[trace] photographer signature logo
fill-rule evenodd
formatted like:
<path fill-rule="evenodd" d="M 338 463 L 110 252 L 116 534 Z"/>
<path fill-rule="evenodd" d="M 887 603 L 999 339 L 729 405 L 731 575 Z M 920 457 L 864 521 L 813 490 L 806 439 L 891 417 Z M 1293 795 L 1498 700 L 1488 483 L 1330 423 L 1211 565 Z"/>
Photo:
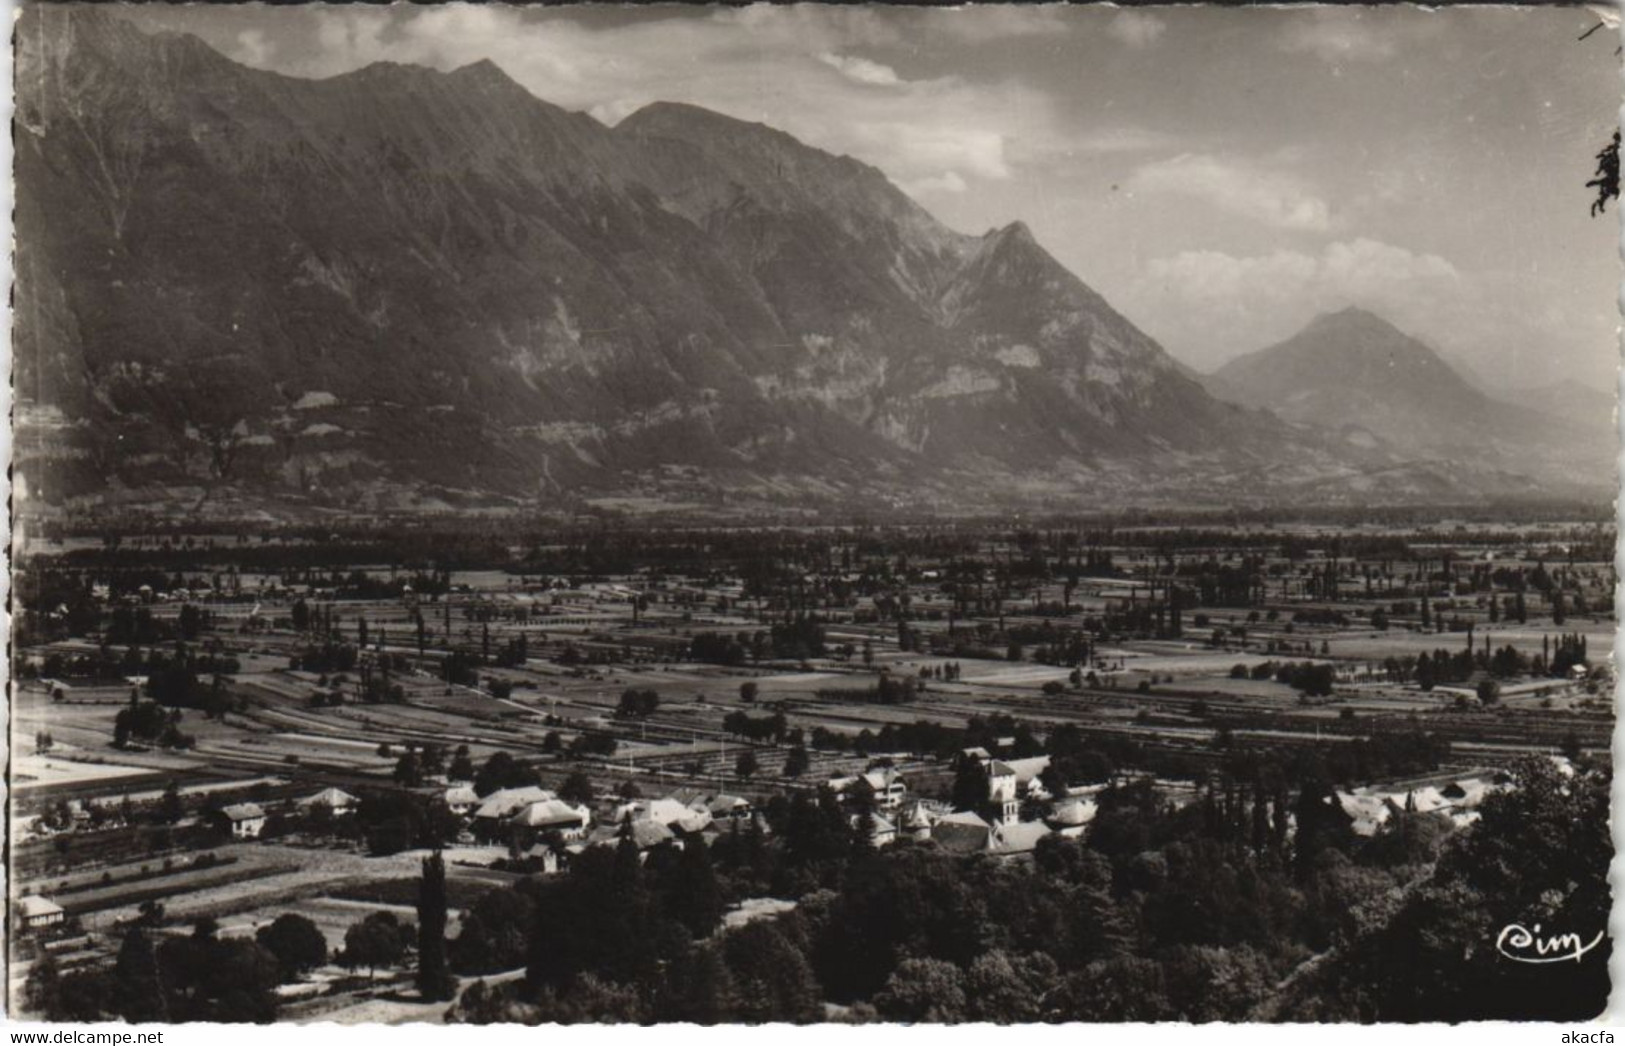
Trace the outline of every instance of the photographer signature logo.
<path fill-rule="evenodd" d="M 1507 959 L 1521 963 L 1542 964 L 1570 961 L 1579 962 L 1585 954 L 1600 945 L 1607 931 L 1600 931 L 1589 943 L 1585 943 L 1579 934 L 1572 932 L 1542 935 L 1542 926 L 1537 923 L 1531 929 L 1515 923 L 1502 928 L 1496 942 L 1497 951 Z"/>

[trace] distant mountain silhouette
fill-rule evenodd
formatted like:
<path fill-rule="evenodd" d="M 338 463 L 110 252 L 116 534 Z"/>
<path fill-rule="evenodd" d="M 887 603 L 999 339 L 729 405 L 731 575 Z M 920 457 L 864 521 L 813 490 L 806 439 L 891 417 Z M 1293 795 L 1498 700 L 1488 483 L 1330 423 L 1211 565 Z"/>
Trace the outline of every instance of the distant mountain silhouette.
<path fill-rule="evenodd" d="M 1205 384 L 1217 395 L 1243 405 L 1269 410 L 1294 423 L 1341 431 L 1346 438 L 1383 444 L 1406 460 L 1450 459 L 1582 482 L 1602 480 L 1613 450 L 1597 443 L 1595 426 L 1588 427 L 1576 417 L 1544 412 L 1524 396 L 1514 403 L 1492 397 L 1460 374 L 1435 351 L 1373 313 L 1358 307 L 1320 316 L 1285 341 L 1230 361 L 1212 374 Z"/>

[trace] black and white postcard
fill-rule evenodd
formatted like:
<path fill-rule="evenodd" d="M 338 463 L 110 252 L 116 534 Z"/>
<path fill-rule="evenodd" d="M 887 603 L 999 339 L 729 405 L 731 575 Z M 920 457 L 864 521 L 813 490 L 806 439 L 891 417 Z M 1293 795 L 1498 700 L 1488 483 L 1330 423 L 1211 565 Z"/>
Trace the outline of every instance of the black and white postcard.
<path fill-rule="evenodd" d="M 9 1014 L 46 1023 L 635 1024 L 1592 1021 L 1607 1005 L 1617 466 L 1619 18 L 1611 7 L 1415 7 L 207 5 L 24 3 L 14 24 L 10 729 L 6 928 Z"/>

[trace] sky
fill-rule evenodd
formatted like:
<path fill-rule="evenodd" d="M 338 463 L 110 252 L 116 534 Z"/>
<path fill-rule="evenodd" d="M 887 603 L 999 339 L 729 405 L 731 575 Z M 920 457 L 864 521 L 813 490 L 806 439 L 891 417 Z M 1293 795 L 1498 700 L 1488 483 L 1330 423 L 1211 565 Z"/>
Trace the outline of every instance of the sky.
<path fill-rule="evenodd" d="M 1544 385 L 1568 377 L 1612 391 L 1618 355 L 1619 226 L 1615 214 L 1589 215 L 1594 157 L 1616 125 L 1622 90 L 1614 29 L 1578 39 L 1599 20 L 1588 8 L 1409 8 L 815 7 L 187 6 L 151 5 L 124 9 L 142 27 L 191 31 L 239 62 L 300 77 L 332 76 L 382 59 L 447 69 L 489 58 L 537 96 L 612 124 L 652 100 L 683 101 L 783 129 L 812 145 L 871 163 L 950 227 L 976 234 L 1020 218 L 1048 250 L 1178 358 L 1202 371 L 1290 336 L 1317 314 L 1355 304 L 1381 314 L 1496 389 Z"/>

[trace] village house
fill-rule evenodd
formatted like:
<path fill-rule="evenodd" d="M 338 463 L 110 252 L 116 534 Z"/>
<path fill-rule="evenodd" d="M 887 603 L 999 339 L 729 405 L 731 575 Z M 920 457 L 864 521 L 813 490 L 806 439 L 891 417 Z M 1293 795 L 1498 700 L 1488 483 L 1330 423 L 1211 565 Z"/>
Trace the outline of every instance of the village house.
<path fill-rule="evenodd" d="M 444 793 L 443 800 L 448 810 L 455 815 L 461 817 L 466 817 L 480 805 L 480 798 L 471 785 L 461 784 L 447 788 Z"/>
<path fill-rule="evenodd" d="M 937 820 L 931 831 L 931 840 L 947 852 L 963 854 L 986 852 L 990 847 L 992 839 L 992 828 L 986 820 L 973 811 L 960 811 L 944 815 Z"/>
<path fill-rule="evenodd" d="M 734 795 L 720 794 L 705 801 L 704 808 L 711 818 L 717 821 L 740 821 L 747 820 L 752 816 L 753 808 L 749 800 Z"/>
<path fill-rule="evenodd" d="M 45 929 L 62 924 L 66 919 L 66 914 L 63 908 L 46 898 L 31 895 L 19 898 L 16 907 L 18 921 L 23 929 L 34 931 Z"/>
<path fill-rule="evenodd" d="M 894 843 L 898 836 L 898 827 L 894 822 L 877 813 L 871 815 L 873 828 L 868 841 L 870 845 L 877 849 Z M 849 817 L 849 822 L 854 831 L 858 830 L 862 815 L 854 814 Z"/>
<path fill-rule="evenodd" d="M 1013 857 L 1031 854 L 1041 839 L 1053 833 L 1052 829 L 1042 822 L 1016 822 L 1000 822 L 993 826 L 989 848 L 994 854 L 1004 857 Z"/>
<path fill-rule="evenodd" d="M 550 833 L 556 833 L 565 841 L 575 841 L 585 837 L 592 820 L 590 810 L 585 806 L 574 806 L 560 799 L 548 799 L 529 804 L 508 819 L 509 826 L 519 830 L 521 840 L 532 842 Z"/>
<path fill-rule="evenodd" d="M 1044 822 L 1059 835 L 1069 838 L 1081 837 L 1098 812 L 1098 805 L 1094 799 L 1086 797 L 1072 797 L 1057 802 Z"/>
<path fill-rule="evenodd" d="M 939 814 L 923 801 L 917 800 L 906 805 L 899 814 L 897 820 L 899 835 L 915 840 L 922 841 L 931 838 L 932 829 Z"/>
<path fill-rule="evenodd" d="M 251 803 L 229 805 L 221 809 L 214 817 L 215 822 L 228 828 L 234 839 L 251 839 L 258 838 L 263 830 L 266 822 L 266 814 L 259 805 Z"/>
<path fill-rule="evenodd" d="M 995 760 L 987 765 L 989 783 L 989 802 L 998 809 L 998 818 L 1001 822 L 1012 823 L 1019 821 L 1021 801 L 1017 773 L 1007 762 Z"/>
<path fill-rule="evenodd" d="M 527 786 L 521 788 L 501 789 L 489 794 L 473 812 L 471 828 L 476 838 L 486 842 L 500 842 L 508 840 L 509 820 L 534 803 L 546 802 L 557 798 L 556 794 L 536 786 Z"/>
<path fill-rule="evenodd" d="M 530 804 L 557 798 L 556 793 L 536 786 L 527 786 L 519 788 L 499 789 L 487 795 L 479 804 L 473 814 L 476 821 L 498 822 L 511 816 Z"/>
<path fill-rule="evenodd" d="M 300 800 L 296 804 L 300 809 L 309 812 L 323 808 L 334 817 L 345 816 L 355 813 L 361 801 L 355 796 L 335 787 L 330 787 L 313 795 Z"/>
<path fill-rule="evenodd" d="M 1048 754 L 1019 759 L 1007 759 L 1002 761 L 1016 774 L 1018 791 L 1023 797 L 1042 798 L 1051 798 L 1040 777 L 1049 767 L 1052 758 Z"/>
<path fill-rule="evenodd" d="M 683 844 L 669 827 L 647 818 L 634 818 L 618 824 L 605 824 L 592 831 L 585 842 L 573 844 L 569 849 L 574 854 L 587 847 L 607 846 L 612 847 L 619 846 L 623 838 L 630 839 L 639 852 L 640 860 L 646 860 L 649 851 L 662 845 L 671 844 L 681 848 Z"/>
<path fill-rule="evenodd" d="M 670 828 L 676 827 L 688 832 L 701 831 L 711 823 L 711 817 L 704 805 L 686 804 L 671 796 L 652 800 L 637 800 L 620 805 L 614 811 L 610 819 L 612 823 L 618 824 L 630 818 L 634 820 L 647 819 Z"/>
<path fill-rule="evenodd" d="M 883 767 L 860 774 L 828 779 L 827 787 L 845 802 L 853 801 L 861 795 L 872 797 L 873 805 L 878 809 L 894 810 L 902 806 L 907 794 L 907 788 L 901 774 L 889 767 Z"/>

